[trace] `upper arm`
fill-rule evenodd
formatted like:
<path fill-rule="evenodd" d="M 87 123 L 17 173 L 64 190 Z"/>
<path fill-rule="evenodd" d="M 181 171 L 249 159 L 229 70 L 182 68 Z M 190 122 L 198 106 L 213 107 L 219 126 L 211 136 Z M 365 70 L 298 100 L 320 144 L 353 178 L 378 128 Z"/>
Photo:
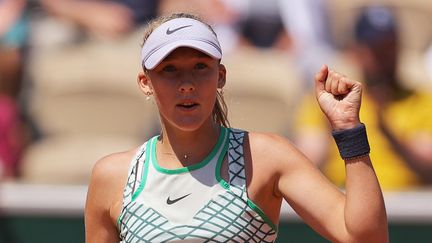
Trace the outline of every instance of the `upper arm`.
<path fill-rule="evenodd" d="M 283 196 L 284 198 L 306 223 L 319 233 L 325 237 L 333 240 L 346 238 L 346 230 L 344 216 L 345 195 L 334 185 L 297 149 L 289 142 L 282 138 L 272 142 L 274 161 L 277 161 L 276 168 L 278 175 L 278 180 L 276 183 L 275 193 Z"/>
<path fill-rule="evenodd" d="M 95 165 L 92 172 L 90 183 L 88 189 L 87 198 L 85 208 L 85 224 L 86 242 L 99 242 L 104 243 L 115 242 L 119 242 L 119 236 L 115 221 L 112 216 L 112 208 L 122 197 L 122 190 L 125 179 L 127 176 L 127 168 L 118 156 L 108 156 L 98 161 Z"/>

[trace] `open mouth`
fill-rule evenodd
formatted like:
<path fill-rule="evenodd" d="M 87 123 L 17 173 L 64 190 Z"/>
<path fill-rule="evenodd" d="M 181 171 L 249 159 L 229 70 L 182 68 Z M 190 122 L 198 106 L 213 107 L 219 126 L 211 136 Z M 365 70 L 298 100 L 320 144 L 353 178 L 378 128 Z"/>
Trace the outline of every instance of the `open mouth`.
<path fill-rule="evenodd" d="M 199 105 L 197 103 L 191 102 L 183 102 L 185 103 L 178 104 L 177 107 L 179 107 L 183 109 L 190 110 L 195 108 Z"/>

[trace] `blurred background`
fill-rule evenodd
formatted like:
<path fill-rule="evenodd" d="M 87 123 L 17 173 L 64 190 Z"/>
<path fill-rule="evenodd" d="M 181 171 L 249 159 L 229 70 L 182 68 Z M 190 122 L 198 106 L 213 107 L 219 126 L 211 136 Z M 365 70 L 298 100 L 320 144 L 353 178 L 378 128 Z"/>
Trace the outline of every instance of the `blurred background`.
<path fill-rule="evenodd" d="M 323 64 L 363 83 L 365 87 L 360 118 L 367 126 L 372 149 L 371 156 L 384 193 L 389 218 L 391 242 L 432 242 L 432 85 L 432 2 L 428 0 L 354 0 L 350 1 L 334 0 L 112 0 L 0 0 L 0 243 L 29 242 L 84 242 L 83 211 L 88 181 L 94 163 L 104 155 L 136 147 L 160 131 L 158 114 L 153 100 L 147 101 L 136 85 L 136 77 L 140 69 L 140 50 L 144 25 L 153 17 L 180 11 L 194 13 L 211 23 L 217 33 L 223 49 L 222 63 L 227 67 L 227 83 L 224 94 L 231 126 L 253 131 L 276 132 L 290 139 L 342 190 L 344 185 L 344 169 L 329 132 L 329 127 L 313 96 L 313 76 Z M 287 204 L 283 206 L 278 242 L 327 242 L 303 223 Z"/>

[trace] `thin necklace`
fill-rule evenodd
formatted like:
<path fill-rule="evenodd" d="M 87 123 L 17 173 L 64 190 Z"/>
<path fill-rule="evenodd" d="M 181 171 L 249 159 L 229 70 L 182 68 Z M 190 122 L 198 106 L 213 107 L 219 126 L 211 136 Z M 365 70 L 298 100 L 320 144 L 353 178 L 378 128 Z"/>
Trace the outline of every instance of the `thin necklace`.
<path fill-rule="evenodd" d="M 163 152 L 161 153 L 166 154 L 172 156 L 176 156 L 174 155 L 176 154 L 167 152 Z M 183 157 L 186 161 L 186 159 L 190 158 L 190 156 L 186 154 L 182 155 L 184 156 L 180 156 Z"/>

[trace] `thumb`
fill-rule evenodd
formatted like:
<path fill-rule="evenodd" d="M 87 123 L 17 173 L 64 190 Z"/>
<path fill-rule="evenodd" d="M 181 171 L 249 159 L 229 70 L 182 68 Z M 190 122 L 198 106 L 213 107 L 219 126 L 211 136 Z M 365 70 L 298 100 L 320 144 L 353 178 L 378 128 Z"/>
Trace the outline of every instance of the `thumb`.
<path fill-rule="evenodd" d="M 315 74 L 315 90 L 317 97 L 325 88 L 325 82 L 327 78 L 329 70 L 328 69 L 327 65 L 324 64 L 321 68 L 319 72 Z"/>

